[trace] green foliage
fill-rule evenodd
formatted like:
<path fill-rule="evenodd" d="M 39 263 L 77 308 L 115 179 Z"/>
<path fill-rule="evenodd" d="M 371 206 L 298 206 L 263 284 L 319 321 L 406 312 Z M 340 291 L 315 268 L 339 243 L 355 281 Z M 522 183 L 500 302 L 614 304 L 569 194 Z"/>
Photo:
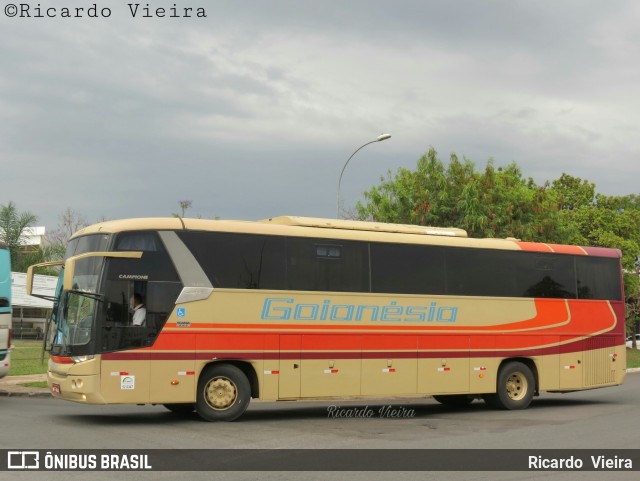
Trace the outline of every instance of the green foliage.
<path fill-rule="evenodd" d="M 10 201 L 7 205 L 0 206 L 0 240 L 8 245 L 11 257 L 12 270 L 20 272 L 25 272 L 33 257 L 31 252 L 26 252 L 24 248 L 26 241 L 26 230 L 37 222 L 37 216 L 28 211 L 19 213 L 14 203 Z"/>
<path fill-rule="evenodd" d="M 452 153 L 448 166 L 443 165 L 434 149 L 430 149 L 427 154 L 420 158 L 415 171 L 400 168 L 394 177 L 389 171 L 386 179 L 382 178 L 381 185 L 373 187 L 364 194 L 366 203 L 358 203 L 356 207 L 359 219 L 412 224 L 463 228 L 473 237 L 514 237 L 530 241 L 555 240 L 559 236 L 557 227 L 560 217 L 556 195 L 547 185 L 539 186 L 530 179 L 525 179 L 516 163 L 496 168 L 491 159 L 483 171 L 477 171 L 473 162 L 466 158 L 462 161 Z"/>
<path fill-rule="evenodd" d="M 557 196 L 559 204 L 559 208 L 563 210 L 572 210 L 576 208 L 593 204 L 595 193 L 595 184 L 589 182 L 563 173 L 560 178 L 553 181 L 551 185 Z"/>

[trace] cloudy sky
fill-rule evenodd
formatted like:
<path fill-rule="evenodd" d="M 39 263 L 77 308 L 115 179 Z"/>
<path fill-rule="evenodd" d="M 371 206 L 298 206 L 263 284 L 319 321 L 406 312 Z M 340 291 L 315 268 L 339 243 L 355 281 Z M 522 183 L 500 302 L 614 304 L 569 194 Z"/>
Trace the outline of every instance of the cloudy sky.
<path fill-rule="evenodd" d="M 253 220 L 281 214 L 335 217 L 338 176 L 347 158 L 358 147 L 382 133 L 393 134 L 389 140 L 367 146 L 352 158 L 342 180 L 341 196 L 348 209 L 391 168 L 412 167 L 431 145 L 447 160 L 452 151 L 483 166 L 490 157 L 499 165 L 517 161 L 524 174 L 540 182 L 557 178 L 563 171 L 595 182 L 600 193 L 613 194 L 640 193 L 640 3 L 636 1 L 542 0 L 531 1 L 331 0 L 175 0 L 177 15 L 192 7 L 191 18 L 141 17 L 148 3 L 141 3 L 135 18 L 125 0 L 96 0 L 97 10 L 108 8 L 103 17 L 61 18 L 63 7 L 88 7 L 94 2 L 79 0 L 26 0 L 13 18 L 10 0 L 2 0 L 0 66 L 0 205 L 12 201 L 39 216 L 41 224 L 54 229 L 63 210 L 71 208 L 90 220 L 171 215 L 180 200 L 193 200 L 192 215 Z M 150 11 L 162 6 L 171 15 L 174 1 L 149 0 Z M 195 18 L 197 7 L 204 8 L 207 18 Z M 53 18 L 36 18 L 38 4 L 43 15 L 56 14 Z"/>

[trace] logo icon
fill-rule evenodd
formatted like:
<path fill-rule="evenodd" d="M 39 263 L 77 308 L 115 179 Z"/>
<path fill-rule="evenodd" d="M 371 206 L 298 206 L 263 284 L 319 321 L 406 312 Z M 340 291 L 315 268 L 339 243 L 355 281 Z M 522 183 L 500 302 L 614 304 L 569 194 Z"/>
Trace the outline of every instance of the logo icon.
<path fill-rule="evenodd" d="M 177 307 L 176 312 L 177 317 L 183 318 L 181 317 L 186 317 L 186 308 L 178 308 Z"/>
<path fill-rule="evenodd" d="M 135 388 L 135 376 L 131 375 L 122 375 L 121 378 L 121 390 L 134 390 Z"/>
<path fill-rule="evenodd" d="M 23 469 L 21 470 L 30 469 L 39 469 L 39 451 L 7 451 L 7 465 L 8 469 Z"/>

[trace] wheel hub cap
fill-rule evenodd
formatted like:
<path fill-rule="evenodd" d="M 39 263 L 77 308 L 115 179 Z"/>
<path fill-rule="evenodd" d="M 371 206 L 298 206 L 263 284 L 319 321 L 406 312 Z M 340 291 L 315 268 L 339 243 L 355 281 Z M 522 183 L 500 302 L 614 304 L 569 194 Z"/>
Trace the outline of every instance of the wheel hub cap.
<path fill-rule="evenodd" d="M 509 377 L 507 381 L 506 386 L 507 393 L 510 399 L 515 400 L 520 400 L 526 395 L 527 391 L 527 381 L 525 377 L 520 373 L 514 373 Z"/>
<path fill-rule="evenodd" d="M 230 380 L 226 378 L 216 378 L 210 381 L 205 390 L 207 403 L 214 409 L 226 409 L 233 405 L 237 397 L 237 389 L 234 383 Z"/>

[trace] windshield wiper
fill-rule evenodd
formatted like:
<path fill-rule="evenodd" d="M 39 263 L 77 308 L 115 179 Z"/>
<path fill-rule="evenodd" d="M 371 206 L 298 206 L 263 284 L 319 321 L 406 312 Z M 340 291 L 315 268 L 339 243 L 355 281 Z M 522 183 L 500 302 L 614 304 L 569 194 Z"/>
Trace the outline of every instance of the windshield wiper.
<path fill-rule="evenodd" d="M 102 302 L 104 298 L 104 295 L 80 290 L 70 290 L 72 291 L 67 291 L 67 292 L 75 294 L 92 299 L 97 301 Z"/>

